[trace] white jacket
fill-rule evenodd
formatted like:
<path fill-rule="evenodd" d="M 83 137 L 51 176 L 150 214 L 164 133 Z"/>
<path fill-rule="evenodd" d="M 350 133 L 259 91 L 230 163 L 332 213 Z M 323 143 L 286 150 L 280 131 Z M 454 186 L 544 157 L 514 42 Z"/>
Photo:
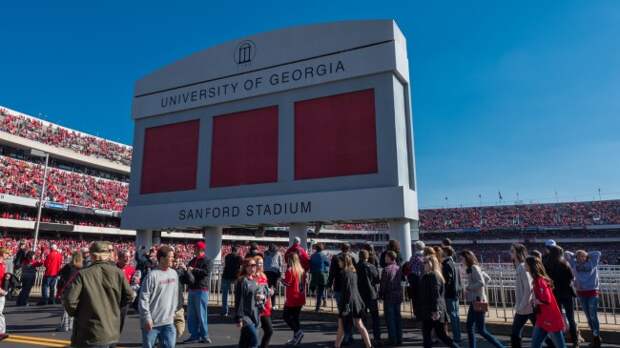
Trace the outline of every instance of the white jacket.
<path fill-rule="evenodd" d="M 524 263 L 519 263 L 516 268 L 515 293 L 515 310 L 517 314 L 522 315 L 528 315 L 533 313 L 532 302 L 533 291 L 532 286 L 532 279 L 529 273 L 525 269 Z"/>

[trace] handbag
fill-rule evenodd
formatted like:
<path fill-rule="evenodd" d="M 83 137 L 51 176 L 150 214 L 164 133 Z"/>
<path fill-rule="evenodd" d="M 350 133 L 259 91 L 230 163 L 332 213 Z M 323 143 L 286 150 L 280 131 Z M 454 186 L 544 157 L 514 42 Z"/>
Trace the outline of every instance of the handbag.
<path fill-rule="evenodd" d="M 474 300 L 473 307 L 474 311 L 482 313 L 484 313 L 488 312 L 489 306 L 488 302 L 480 301 L 481 300 L 476 300 L 475 302 Z"/>

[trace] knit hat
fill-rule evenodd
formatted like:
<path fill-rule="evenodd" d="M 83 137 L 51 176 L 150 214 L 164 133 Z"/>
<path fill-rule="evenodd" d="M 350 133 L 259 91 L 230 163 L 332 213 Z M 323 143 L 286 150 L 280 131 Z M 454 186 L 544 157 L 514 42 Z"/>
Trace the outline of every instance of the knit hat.
<path fill-rule="evenodd" d="M 196 249 L 199 250 L 204 250 L 206 249 L 206 245 L 204 241 L 198 241 L 196 244 Z"/>
<path fill-rule="evenodd" d="M 101 241 L 96 241 L 91 244 L 89 249 L 90 253 L 107 253 L 110 251 L 109 248 L 109 243 Z"/>

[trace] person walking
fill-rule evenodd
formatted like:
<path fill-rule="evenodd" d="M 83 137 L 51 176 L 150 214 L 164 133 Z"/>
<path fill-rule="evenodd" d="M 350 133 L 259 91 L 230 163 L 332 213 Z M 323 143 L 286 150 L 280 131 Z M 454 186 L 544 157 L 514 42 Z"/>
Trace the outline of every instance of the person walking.
<path fill-rule="evenodd" d="M 256 302 L 258 291 L 258 284 L 255 278 L 257 263 L 253 257 L 249 257 L 244 260 L 242 271 L 235 286 L 235 321 L 240 329 L 238 348 L 254 348 L 258 347 L 258 334 L 257 332 L 259 324 L 259 309 Z"/>
<path fill-rule="evenodd" d="M 415 314 L 415 308 L 417 305 L 417 301 L 416 297 L 417 293 L 417 285 L 419 281 L 424 273 L 424 259 L 426 247 L 424 241 L 416 241 L 414 244 L 414 252 L 409 261 L 403 267 L 402 271 L 408 281 L 409 285 L 407 289 Z M 432 248 L 427 249 L 428 253 L 434 252 Z"/>
<path fill-rule="evenodd" d="M 288 266 L 283 280 L 283 284 L 286 288 L 285 293 L 285 302 L 283 314 L 284 320 L 294 333 L 292 338 L 286 344 L 299 345 L 303 339 L 304 333 L 301 329 L 300 324 L 300 313 L 302 308 L 305 304 L 305 273 L 300 261 L 298 253 L 291 253 L 288 260 Z"/>
<path fill-rule="evenodd" d="M 563 318 L 552 290 L 553 283 L 546 273 L 541 259 L 532 256 L 528 256 L 525 261 L 526 267 L 533 280 L 534 305 L 536 306 L 536 323 L 532 337 L 531 348 L 538 348 L 542 347 L 544 341 L 548 336 L 556 348 L 566 348 L 563 332 L 565 328 Z"/>
<path fill-rule="evenodd" d="M 51 250 L 45 258 L 43 265 L 45 267 L 45 271 L 43 279 L 42 292 L 42 297 L 38 305 L 50 305 L 55 303 L 55 295 L 59 272 L 62 265 L 62 256 L 59 252 L 56 244 L 51 244 Z"/>
<path fill-rule="evenodd" d="M 275 244 L 271 243 L 265 253 L 264 262 L 264 267 L 266 276 L 267 276 L 269 287 L 273 289 L 273 294 L 271 297 L 271 302 L 274 310 L 278 309 L 276 301 L 278 282 L 281 276 L 281 272 L 284 265 L 283 256 L 278 250 Z"/>
<path fill-rule="evenodd" d="M 365 248 L 359 251 L 359 261 L 357 265 L 357 271 L 358 289 L 365 306 L 365 312 L 370 312 L 372 320 L 373 336 L 376 345 L 381 341 L 381 333 L 379 317 L 378 296 L 378 286 L 380 282 L 380 275 L 378 270 L 375 265 L 370 262 L 370 254 Z"/>
<path fill-rule="evenodd" d="M 6 296 L 8 295 L 8 291 L 0 286 L 0 341 L 4 340 L 10 336 L 6 332 L 6 321 L 5 317 L 3 313 L 6 301 Z M 9 250 L 5 248 L 0 248 L 0 279 L 4 279 L 6 271 L 6 265 L 5 261 L 10 254 Z"/>
<path fill-rule="evenodd" d="M 195 257 L 189 263 L 187 267 L 188 271 L 192 273 L 194 282 L 189 285 L 188 298 L 188 330 L 191 336 L 183 342 L 186 343 L 194 343 L 199 341 L 202 343 L 213 343 L 209 337 L 208 326 L 208 312 L 209 290 L 211 271 L 211 260 L 205 256 L 206 244 L 202 241 L 198 241 L 195 247 Z"/>
<path fill-rule="evenodd" d="M 63 293 L 73 280 L 83 265 L 83 261 L 81 252 L 77 251 L 72 254 L 71 262 L 66 264 L 59 272 L 58 293 L 58 297 L 61 298 Z M 59 325 L 56 330 L 58 332 L 68 332 L 72 330 L 74 321 L 73 317 L 69 316 L 68 312 L 65 309 L 61 317 L 61 321 Z"/>
<path fill-rule="evenodd" d="M 271 296 L 274 291 L 268 284 L 268 279 L 264 271 L 264 260 L 262 256 L 258 255 L 254 258 L 257 266 L 255 276 L 258 285 L 257 298 L 256 302 L 259 310 L 260 326 L 263 331 L 263 335 L 260 344 L 260 348 L 264 348 L 268 347 L 271 338 L 273 334 L 273 327 L 271 318 L 272 310 Z"/>
<path fill-rule="evenodd" d="M 432 347 L 433 342 L 431 334 L 434 329 L 437 337 L 445 344 L 450 347 L 455 348 L 459 347 L 447 334 L 445 330 L 445 324 L 447 319 L 445 299 L 445 281 L 442 273 L 440 264 L 435 256 L 428 256 L 424 258 L 424 272 L 418 284 L 417 289 L 418 305 L 415 309 L 416 313 L 416 317 L 422 320 L 423 344 L 425 348 Z"/>
<path fill-rule="evenodd" d="M 327 286 L 333 289 L 335 299 L 338 306 L 342 298 L 342 290 L 339 288 L 342 283 L 341 277 L 342 275 L 342 269 L 339 267 L 338 258 L 343 255 L 349 255 L 353 258 L 351 251 L 350 252 L 351 247 L 349 243 L 343 243 L 340 248 L 342 252 L 333 256 L 330 263 Z M 344 317 L 344 330 L 345 336 L 342 345 L 350 345 L 353 341 L 353 336 L 352 332 L 353 324 L 350 317 Z"/>
<path fill-rule="evenodd" d="M 478 345 L 474 329 L 493 346 L 499 348 L 504 348 L 504 345 L 486 329 L 485 320 L 486 311 L 483 304 L 487 303 L 486 287 L 491 278 L 480 268 L 477 258 L 471 250 L 465 250 L 460 253 L 462 264 L 466 265 L 467 281 L 467 285 L 465 288 L 465 297 L 469 305 L 466 324 L 468 336 L 469 347 L 474 348 Z"/>
<path fill-rule="evenodd" d="M 385 255 L 386 266 L 383 268 L 380 283 L 379 297 L 383 300 L 385 317 L 387 325 L 389 345 L 402 345 L 402 325 L 400 308 L 402 301 L 402 296 L 401 281 L 403 277 L 401 272 L 400 267 L 397 263 L 397 254 L 393 251 L 388 251 Z"/>
<path fill-rule="evenodd" d="M 28 300 L 36 279 L 37 270 L 34 264 L 34 259 L 35 253 L 32 251 L 28 251 L 25 256 L 21 263 L 20 272 L 21 270 L 21 289 L 17 301 L 16 306 L 28 306 Z"/>
<path fill-rule="evenodd" d="M 564 257 L 564 252 L 562 248 L 556 245 L 550 248 L 548 256 L 544 265 L 546 271 L 553 284 L 553 293 L 557 301 L 561 311 L 564 310 L 564 315 L 569 326 L 569 334 L 568 341 L 572 343 L 573 348 L 578 348 L 580 345 L 580 335 L 576 324 L 574 310 L 574 299 L 576 295 L 574 288 L 574 275 L 570 266 Z"/>
<path fill-rule="evenodd" d="M 341 283 L 340 287 L 342 292 L 343 299 L 338 303 L 338 329 L 335 344 L 335 348 L 340 348 L 345 335 L 344 330 L 344 317 L 351 317 L 353 324 L 361 336 L 366 348 L 372 347 L 369 335 L 362 321 L 365 311 L 365 306 L 358 289 L 358 281 L 355 267 L 351 256 L 347 254 L 343 254 L 338 257 L 339 268 L 342 270 Z"/>
<path fill-rule="evenodd" d="M 224 268 L 222 274 L 221 286 L 222 298 L 222 304 L 221 315 L 225 317 L 229 316 L 229 307 L 228 298 L 231 286 L 236 280 L 238 276 L 243 259 L 238 253 L 237 245 L 233 245 L 231 249 L 231 253 L 225 256 L 224 261 Z"/>
<path fill-rule="evenodd" d="M 535 317 L 532 306 L 533 297 L 532 288 L 532 279 L 529 272 L 526 269 L 525 260 L 528 255 L 526 247 L 523 244 L 515 243 L 510 248 L 511 259 L 516 271 L 515 280 L 515 312 L 513 320 L 511 338 L 511 347 L 518 348 L 522 347 L 522 334 L 523 328 L 528 320 L 535 326 Z"/>
<path fill-rule="evenodd" d="M 127 281 L 136 294 L 139 292 L 140 284 L 141 272 L 134 267 L 129 262 L 131 258 L 130 252 L 127 250 L 122 250 L 118 252 L 116 265 L 123 273 Z M 120 328 L 121 332 L 123 331 L 126 318 L 131 304 L 129 304 L 121 309 L 121 315 Z"/>
<path fill-rule="evenodd" d="M 459 269 L 454 260 L 454 250 L 450 245 L 441 246 L 441 252 L 443 257 L 442 266 L 442 273 L 445 282 L 444 286 L 445 290 L 444 295 L 447 313 L 451 326 L 452 334 L 452 338 L 455 343 L 459 345 L 461 344 L 461 333 L 459 311 L 459 293 L 461 290 L 461 277 Z"/>
<path fill-rule="evenodd" d="M 111 261 L 107 242 L 93 242 L 89 250 L 93 261 L 92 265 L 81 270 L 65 290 L 62 297 L 63 306 L 68 313 L 75 318 L 71 339 L 71 345 L 77 347 L 113 347 L 118 343 L 120 336 L 120 309 L 133 300 L 134 293 L 125 278 L 123 273 Z"/>
<path fill-rule="evenodd" d="M 598 316 L 598 300 L 600 283 L 599 276 L 599 262 L 602 255 L 600 251 L 595 251 L 587 252 L 584 250 L 577 250 L 574 254 L 570 252 L 565 253 L 567 259 L 575 275 L 575 285 L 577 294 L 587 318 L 588 324 L 592 332 L 593 338 L 590 347 L 597 348 L 601 346 L 602 340 L 600 334 L 600 326 Z"/>
<path fill-rule="evenodd" d="M 174 260 L 174 252 L 172 248 L 166 245 L 162 245 L 157 251 L 158 267 L 149 272 L 142 283 L 142 288 L 140 293 L 139 310 L 142 328 L 142 348 L 154 348 L 159 341 L 159 348 L 174 348 L 176 344 L 176 330 L 174 324 L 175 313 L 178 305 L 178 296 L 179 278 L 178 274 L 172 267 Z"/>
<path fill-rule="evenodd" d="M 328 257 L 323 252 L 324 247 L 322 243 L 318 243 L 314 245 L 315 250 L 310 259 L 310 273 L 311 277 L 310 286 L 310 291 L 316 291 L 316 301 L 315 312 L 319 312 L 321 306 L 326 307 L 325 291 L 329 274 L 329 267 L 330 265 Z"/>

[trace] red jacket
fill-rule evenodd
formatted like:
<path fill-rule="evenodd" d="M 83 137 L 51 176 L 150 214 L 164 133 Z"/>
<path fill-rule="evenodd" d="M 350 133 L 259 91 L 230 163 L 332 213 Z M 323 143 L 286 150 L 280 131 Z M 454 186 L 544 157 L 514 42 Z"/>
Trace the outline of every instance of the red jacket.
<path fill-rule="evenodd" d="M 52 250 L 47 256 L 44 261 L 42 265 L 46 268 L 44 276 L 50 276 L 54 277 L 58 275 L 62 265 L 62 255 L 57 251 Z"/>
<path fill-rule="evenodd" d="M 546 279 L 540 277 L 533 281 L 533 289 L 536 299 L 542 303 L 537 306 L 538 310 L 536 316 L 536 326 L 547 332 L 559 332 L 564 330 L 565 328 L 563 317 L 558 306 L 557 302 L 549 283 Z"/>
<path fill-rule="evenodd" d="M 6 266 L 4 262 L 0 262 L 0 287 L 1 289 L 3 282 L 4 284 L 4 276 L 6 272 Z"/>
<path fill-rule="evenodd" d="M 285 260 L 288 264 L 288 258 L 291 253 L 295 252 L 299 255 L 300 263 L 306 272 L 307 271 L 308 271 L 310 267 L 310 258 L 308 254 L 305 249 L 301 247 L 302 246 L 298 244 L 294 244 L 286 250 L 285 256 Z"/>
<path fill-rule="evenodd" d="M 128 283 L 131 285 L 131 280 L 135 273 L 136 273 L 136 269 L 132 266 L 130 264 L 126 264 L 124 267 L 120 267 L 118 264 L 117 267 L 122 270 L 125 277 Z"/>
<path fill-rule="evenodd" d="M 285 273 L 285 276 L 283 282 L 286 288 L 285 291 L 285 307 L 301 307 L 305 305 L 306 298 L 305 295 L 305 278 L 303 274 L 301 278 L 296 274 L 289 268 Z"/>
<path fill-rule="evenodd" d="M 265 302 L 265 306 L 264 310 L 260 313 L 260 316 L 270 317 L 272 313 L 271 296 L 268 296 Z M 263 286 L 268 286 L 268 281 L 267 277 L 263 274 L 262 274 L 257 277 L 256 278 L 257 284 Z"/>

